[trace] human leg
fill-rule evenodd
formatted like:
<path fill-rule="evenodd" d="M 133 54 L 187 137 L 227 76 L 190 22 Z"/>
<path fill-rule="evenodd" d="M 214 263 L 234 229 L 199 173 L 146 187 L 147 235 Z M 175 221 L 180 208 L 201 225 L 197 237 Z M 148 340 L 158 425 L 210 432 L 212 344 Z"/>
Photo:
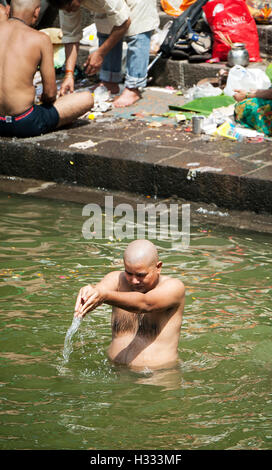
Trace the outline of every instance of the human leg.
<path fill-rule="evenodd" d="M 122 94 L 114 102 L 114 107 L 125 107 L 134 104 L 141 96 L 140 89 L 146 86 L 147 80 L 147 70 L 149 62 L 150 43 L 151 31 L 143 33 L 134 36 L 128 37 L 126 39 L 128 45 L 127 52 L 127 69 L 125 81 L 125 88 Z"/>
<path fill-rule="evenodd" d="M 100 70 L 99 77 L 103 85 L 105 85 L 110 92 L 114 94 L 119 92 L 119 84 L 122 80 L 122 71 L 121 73 L 122 65 L 122 41 L 119 41 L 111 50 L 105 57 L 102 66 Z M 108 37 L 106 34 L 98 33 L 99 45 L 100 47 Z"/>
<path fill-rule="evenodd" d="M 54 104 L 54 106 L 58 112 L 59 116 L 59 121 L 57 125 L 57 128 L 72 122 L 80 116 L 84 114 L 90 110 L 93 106 L 94 102 L 91 92 L 87 91 L 75 93 L 65 95 L 58 98 Z"/>

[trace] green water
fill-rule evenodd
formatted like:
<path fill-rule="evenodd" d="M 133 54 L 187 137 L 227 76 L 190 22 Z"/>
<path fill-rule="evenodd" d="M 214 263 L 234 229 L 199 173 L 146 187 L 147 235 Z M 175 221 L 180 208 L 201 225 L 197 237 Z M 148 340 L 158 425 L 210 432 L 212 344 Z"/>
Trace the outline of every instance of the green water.
<path fill-rule="evenodd" d="M 109 363 L 106 351 L 111 339 L 109 306 L 102 306 L 85 318 L 74 337 L 74 350 L 66 363 L 62 357 L 65 335 L 72 322 L 74 305 L 79 288 L 86 283 L 94 283 L 112 269 L 119 269 L 125 242 L 102 240 L 85 241 L 81 234 L 83 220 L 81 205 L 2 194 L 0 198 L 1 223 L 0 276 L 1 305 L 0 322 L 1 331 L 0 364 L 0 449 L 225 449 L 272 449 L 272 401 L 271 386 L 272 374 L 271 271 L 272 236 L 220 229 L 204 225 L 192 228 L 190 247 L 185 251 L 172 250 L 170 241 L 157 241 L 165 274 L 179 277 L 186 284 L 186 305 L 179 346 L 179 364 L 173 369 L 153 372 L 147 369 L 137 373 Z"/>

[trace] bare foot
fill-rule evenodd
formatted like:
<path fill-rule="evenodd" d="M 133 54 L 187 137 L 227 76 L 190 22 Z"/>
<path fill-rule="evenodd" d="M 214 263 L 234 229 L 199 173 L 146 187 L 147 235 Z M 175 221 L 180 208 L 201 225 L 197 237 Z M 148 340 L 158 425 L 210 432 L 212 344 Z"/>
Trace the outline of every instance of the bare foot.
<path fill-rule="evenodd" d="M 100 83 L 101 86 L 105 86 L 111 93 L 112 94 L 118 94 L 120 90 L 119 87 L 119 83 L 109 82 L 104 81 Z"/>
<path fill-rule="evenodd" d="M 118 83 L 106 82 L 101 82 L 92 87 L 92 90 L 94 90 L 99 87 L 102 86 L 106 87 L 108 91 L 112 94 L 118 94 L 120 90 L 119 85 Z"/>
<path fill-rule="evenodd" d="M 136 102 L 141 98 L 141 95 L 138 89 L 131 89 L 125 88 L 124 90 L 119 97 L 115 98 L 113 105 L 114 107 L 119 108 L 133 105 Z"/>

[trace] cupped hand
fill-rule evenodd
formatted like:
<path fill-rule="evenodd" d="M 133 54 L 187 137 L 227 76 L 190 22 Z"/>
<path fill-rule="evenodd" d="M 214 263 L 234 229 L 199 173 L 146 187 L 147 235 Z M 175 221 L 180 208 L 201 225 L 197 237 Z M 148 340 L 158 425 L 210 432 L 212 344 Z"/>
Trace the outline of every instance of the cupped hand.
<path fill-rule="evenodd" d="M 69 93 L 73 93 L 74 91 L 74 80 L 73 76 L 69 76 L 65 77 L 61 85 L 59 96 L 63 96 Z"/>
<path fill-rule="evenodd" d="M 80 289 L 77 299 L 75 307 L 75 317 L 83 317 L 89 312 L 93 310 L 97 307 L 103 303 L 103 297 L 102 292 L 101 292 L 97 289 L 92 287 L 91 285 L 88 285 Z"/>

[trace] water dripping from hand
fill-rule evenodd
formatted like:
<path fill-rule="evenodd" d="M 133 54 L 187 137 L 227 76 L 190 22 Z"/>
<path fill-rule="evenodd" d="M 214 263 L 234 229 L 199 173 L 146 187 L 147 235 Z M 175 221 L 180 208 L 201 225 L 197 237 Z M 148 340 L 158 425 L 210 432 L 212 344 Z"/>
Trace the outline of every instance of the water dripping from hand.
<path fill-rule="evenodd" d="M 74 316 L 72 323 L 66 334 L 64 344 L 63 355 L 65 362 L 69 361 L 70 354 L 71 354 L 73 350 L 73 346 L 72 339 L 75 334 L 77 331 L 83 319 L 82 317 L 76 317 Z"/>

